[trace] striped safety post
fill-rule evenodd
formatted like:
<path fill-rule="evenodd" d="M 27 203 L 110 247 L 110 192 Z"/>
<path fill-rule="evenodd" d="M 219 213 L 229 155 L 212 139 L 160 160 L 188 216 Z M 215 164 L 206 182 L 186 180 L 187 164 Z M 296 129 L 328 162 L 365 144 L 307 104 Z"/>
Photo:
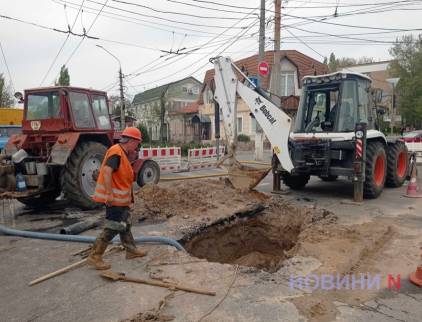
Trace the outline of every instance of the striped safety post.
<path fill-rule="evenodd" d="M 363 202 L 363 187 L 365 179 L 365 173 L 366 151 L 366 141 L 367 123 L 357 123 L 355 126 L 355 148 L 354 169 L 355 175 L 353 179 L 354 185 L 354 202 Z"/>

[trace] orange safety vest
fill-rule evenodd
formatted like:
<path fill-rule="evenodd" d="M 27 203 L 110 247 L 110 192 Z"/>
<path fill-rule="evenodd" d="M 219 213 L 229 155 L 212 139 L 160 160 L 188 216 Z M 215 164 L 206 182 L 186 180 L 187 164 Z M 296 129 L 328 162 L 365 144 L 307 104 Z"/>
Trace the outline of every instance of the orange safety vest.
<path fill-rule="evenodd" d="M 132 195 L 132 186 L 134 179 L 134 174 L 133 169 L 124 150 L 119 144 L 116 144 L 111 147 L 107 151 L 101 166 L 98 179 L 96 185 L 95 192 L 92 197 L 94 201 L 101 203 L 105 203 L 107 199 L 107 195 L 104 183 L 104 168 L 109 157 L 113 155 L 120 155 L 120 165 L 118 169 L 112 173 L 112 187 L 113 199 L 112 206 L 129 206 L 133 200 Z"/>

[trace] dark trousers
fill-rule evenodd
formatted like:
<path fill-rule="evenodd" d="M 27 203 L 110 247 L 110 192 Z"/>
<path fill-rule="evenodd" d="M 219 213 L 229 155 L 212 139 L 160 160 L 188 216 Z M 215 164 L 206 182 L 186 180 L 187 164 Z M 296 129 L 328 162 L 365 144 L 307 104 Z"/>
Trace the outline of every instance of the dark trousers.
<path fill-rule="evenodd" d="M 100 240 L 105 243 L 110 243 L 113 238 L 119 233 L 121 242 L 125 249 L 130 251 L 136 249 L 135 241 L 131 232 L 131 220 L 129 212 L 129 207 L 110 206 L 112 207 L 106 207 L 106 221 L 105 226 L 103 230 L 97 238 L 97 240 Z"/>

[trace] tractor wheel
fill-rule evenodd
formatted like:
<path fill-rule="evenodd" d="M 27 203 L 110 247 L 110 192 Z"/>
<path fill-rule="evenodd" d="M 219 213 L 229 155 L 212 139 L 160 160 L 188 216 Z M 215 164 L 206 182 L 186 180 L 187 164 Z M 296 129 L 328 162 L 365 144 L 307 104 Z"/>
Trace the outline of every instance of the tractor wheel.
<path fill-rule="evenodd" d="M 57 190 L 46 193 L 41 194 L 38 196 L 31 197 L 17 198 L 18 201 L 26 205 L 27 207 L 32 208 L 37 208 L 44 207 L 49 204 L 53 203 L 60 194 L 61 192 L 58 188 Z"/>
<path fill-rule="evenodd" d="M 62 187 L 65 198 L 69 201 L 71 205 L 85 209 L 93 209 L 101 206 L 91 198 L 95 191 L 96 181 L 96 176 L 98 173 L 105 154 L 107 149 L 105 146 L 97 142 L 83 142 L 76 147 L 70 156 L 65 167 L 62 182 Z"/>
<path fill-rule="evenodd" d="M 311 176 L 307 175 L 293 175 L 288 173 L 284 173 L 283 175 L 282 173 L 282 180 L 284 184 L 285 185 L 294 190 L 298 190 L 303 189 L 308 182 Z"/>
<path fill-rule="evenodd" d="M 320 179 L 325 182 L 333 182 L 337 180 L 338 176 L 336 175 L 330 175 L 326 176 L 319 176 Z"/>
<path fill-rule="evenodd" d="M 156 184 L 159 182 L 160 176 L 160 168 L 158 164 L 154 161 L 152 160 L 148 160 L 143 163 L 143 164 L 140 171 L 139 171 L 137 179 L 137 184 L 141 187 L 142 187 L 147 184 Z"/>
<path fill-rule="evenodd" d="M 387 161 L 387 171 L 386 186 L 391 187 L 398 187 L 402 186 L 406 178 L 408 171 L 408 151 L 406 145 L 402 141 L 398 141 L 388 146 Z"/>
<path fill-rule="evenodd" d="M 379 142 L 369 142 L 367 146 L 366 155 L 366 168 L 365 172 L 364 193 L 365 198 L 376 198 L 380 195 L 383 190 L 386 179 L 387 167 L 387 159 L 385 149 L 383 144 Z"/>

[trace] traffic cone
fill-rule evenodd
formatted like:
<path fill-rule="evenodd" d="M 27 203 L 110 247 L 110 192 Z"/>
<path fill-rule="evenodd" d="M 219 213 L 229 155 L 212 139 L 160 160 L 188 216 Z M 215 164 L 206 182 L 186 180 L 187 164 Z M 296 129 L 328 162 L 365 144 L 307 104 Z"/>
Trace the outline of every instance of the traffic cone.
<path fill-rule="evenodd" d="M 417 181 L 416 166 L 414 163 L 412 166 L 411 177 L 409 183 L 407 187 L 407 191 L 404 197 L 413 198 L 422 198 L 422 194 L 420 193 L 419 188 Z"/>
<path fill-rule="evenodd" d="M 418 287 L 422 287 L 422 265 L 418 266 L 415 272 L 410 274 L 409 277 L 410 282 L 411 282 L 414 284 L 420 286 Z"/>

